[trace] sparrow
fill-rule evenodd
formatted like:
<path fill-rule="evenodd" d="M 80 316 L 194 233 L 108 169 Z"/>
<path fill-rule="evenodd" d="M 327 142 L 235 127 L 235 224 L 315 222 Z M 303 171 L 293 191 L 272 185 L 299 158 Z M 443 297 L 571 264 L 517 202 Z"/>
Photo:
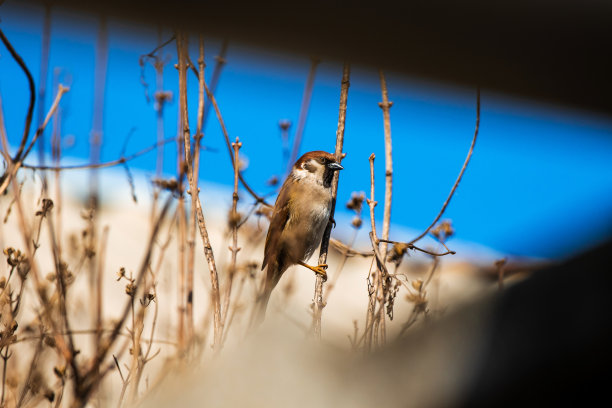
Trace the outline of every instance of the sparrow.
<path fill-rule="evenodd" d="M 322 276 L 326 280 L 326 265 L 311 266 L 305 263 L 321 243 L 324 232 L 329 222 L 334 222 L 331 218 L 332 194 L 331 184 L 335 172 L 344 169 L 332 154 L 322 151 L 310 151 L 297 160 L 282 186 L 275 203 L 266 237 L 262 270 L 266 269 L 265 280 L 254 310 L 256 314 L 252 322 L 259 323 L 263 320 L 270 296 L 284 272 L 292 265 L 301 265 Z"/>

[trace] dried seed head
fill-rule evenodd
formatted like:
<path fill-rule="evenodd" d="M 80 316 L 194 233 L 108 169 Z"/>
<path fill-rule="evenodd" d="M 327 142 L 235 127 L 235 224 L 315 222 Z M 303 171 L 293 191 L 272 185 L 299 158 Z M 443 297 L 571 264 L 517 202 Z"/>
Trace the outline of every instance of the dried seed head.
<path fill-rule="evenodd" d="M 454 229 L 452 226 L 452 220 L 443 220 L 434 228 L 430 232 L 436 239 L 442 242 L 454 235 Z"/>
<path fill-rule="evenodd" d="M 47 216 L 48 214 L 52 209 L 54 205 L 53 201 L 52 200 L 47 198 L 43 198 L 42 201 L 42 206 L 41 210 L 38 211 L 34 214 L 37 216 L 42 216 L 43 218 Z"/>
<path fill-rule="evenodd" d="M 167 179 L 154 178 L 153 180 L 152 178 L 152 183 L 156 186 L 162 189 L 167 190 L 174 193 L 178 193 L 179 191 L 179 185 L 176 179 L 175 178 Z"/>
<path fill-rule="evenodd" d="M 274 175 L 268 179 L 266 183 L 267 185 L 272 186 L 276 186 L 279 182 L 279 180 L 278 176 Z"/>
<path fill-rule="evenodd" d="M 347 209 L 355 211 L 355 213 L 360 214 L 362 210 L 364 199 L 365 201 L 365 194 L 364 192 L 356 193 L 358 192 L 353 192 L 350 200 L 347 202 L 346 207 Z"/>
<path fill-rule="evenodd" d="M 126 271 L 124 267 L 121 267 L 119 271 L 117 273 L 118 276 L 117 281 L 121 280 L 122 278 L 126 278 Z"/>
<path fill-rule="evenodd" d="M 401 262 L 409 247 L 408 244 L 404 243 L 395 243 L 392 247 L 388 256 L 388 261 L 395 263 L 397 267 Z"/>
<path fill-rule="evenodd" d="M 355 216 L 352 220 L 351 224 L 353 228 L 359 229 L 362 225 L 362 219 L 357 216 Z"/>
<path fill-rule="evenodd" d="M 284 119 L 279 121 L 279 126 L 281 130 L 286 131 L 288 130 L 292 123 L 290 120 Z"/>
<path fill-rule="evenodd" d="M 130 297 L 134 297 L 136 291 L 136 287 L 131 281 L 128 285 L 127 283 L 125 290 L 126 294 L 130 296 Z"/>

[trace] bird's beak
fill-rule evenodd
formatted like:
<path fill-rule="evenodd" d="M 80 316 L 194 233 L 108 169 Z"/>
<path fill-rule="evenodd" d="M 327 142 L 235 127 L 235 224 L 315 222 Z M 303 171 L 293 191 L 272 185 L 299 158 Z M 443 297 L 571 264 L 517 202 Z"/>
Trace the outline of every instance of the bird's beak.
<path fill-rule="evenodd" d="M 332 170 L 335 171 L 344 169 L 344 167 L 338 163 L 336 162 L 332 162 L 328 164 L 327 167 Z"/>

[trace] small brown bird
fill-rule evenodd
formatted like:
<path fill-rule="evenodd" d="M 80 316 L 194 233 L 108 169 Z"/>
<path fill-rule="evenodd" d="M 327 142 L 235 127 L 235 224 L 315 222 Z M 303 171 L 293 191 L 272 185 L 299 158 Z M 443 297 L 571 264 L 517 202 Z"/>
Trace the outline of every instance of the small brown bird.
<path fill-rule="evenodd" d="M 331 184 L 335 172 L 343 168 L 332 154 L 322 151 L 311 151 L 303 155 L 294 165 L 283 185 L 276 200 L 266 239 L 262 269 L 267 267 L 264 287 L 257 301 L 253 323 L 258 323 L 263 320 L 271 293 L 285 271 L 292 265 L 299 264 L 326 278 L 326 265 L 310 266 L 305 263 L 320 244 L 326 227 L 330 220 L 332 200 Z"/>

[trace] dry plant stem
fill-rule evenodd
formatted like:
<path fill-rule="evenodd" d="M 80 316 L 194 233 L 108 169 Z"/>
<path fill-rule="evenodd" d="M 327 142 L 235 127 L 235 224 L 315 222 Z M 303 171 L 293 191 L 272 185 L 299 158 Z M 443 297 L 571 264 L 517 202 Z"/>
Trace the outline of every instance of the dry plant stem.
<path fill-rule="evenodd" d="M 204 88 L 210 102 L 214 108 L 224 136 L 229 155 L 233 166 L 235 160 L 233 156 L 233 151 L 227 129 L 219 108 L 213 93 L 204 82 Z M 241 172 L 239 174 L 239 180 L 243 186 L 256 201 L 268 207 L 272 207 L 273 206 L 266 202 L 264 198 L 258 195 L 248 184 L 245 180 Z M 194 67 L 193 63 L 189 63 L 189 66 L 194 74 L 199 78 L 198 70 Z"/>
<path fill-rule="evenodd" d="M 341 84 L 341 90 L 339 108 L 339 117 L 336 135 L 335 158 L 338 163 L 342 162 L 343 154 L 342 152 L 343 146 L 348 94 L 350 84 L 350 65 L 345 62 L 343 68 L 343 72 Z M 325 306 L 323 299 L 323 280 L 321 275 L 317 274 L 315 284 L 313 303 L 313 311 L 312 332 L 316 340 L 321 340 L 321 321 L 322 311 Z M 319 264 L 326 264 L 328 252 L 330 236 L 333 225 L 332 220 L 334 216 L 339 177 L 339 173 L 335 171 L 332 183 L 332 199 L 330 217 L 329 221 L 323 235 L 319 256 Z"/>
<path fill-rule="evenodd" d="M 368 352 L 371 350 L 372 340 L 372 329 L 374 325 L 377 295 L 379 283 L 378 265 L 380 264 L 377 257 L 377 269 L 373 270 L 371 266 L 369 274 L 368 297 L 369 297 L 368 306 L 366 317 L 366 322 L 363 337 L 364 335 L 365 344 L 364 351 Z M 376 232 L 375 213 L 375 206 L 377 205 L 377 201 L 375 201 L 375 186 L 374 165 L 375 155 L 371 154 L 369 158 L 370 168 L 370 198 L 366 200 L 370 210 L 371 231 L 370 236 L 375 255 L 378 248 L 378 240 Z"/>
<path fill-rule="evenodd" d="M 50 170 L 57 171 L 72 170 L 91 169 L 93 168 L 98 169 L 111 167 L 123 164 L 128 162 L 154 150 L 163 145 L 176 141 L 176 137 L 165 139 L 150 146 L 131 155 L 122 157 L 118 159 L 106 162 L 95 164 L 86 164 L 62 166 L 57 165 L 51 166 L 43 166 L 37 165 L 21 164 L 21 167 L 36 170 Z"/>
<path fill-rule="evenodd" d="M 195 260 L 195 237 L 197 221 L 195 210 L 195 205 L 190 205 L 189 232 L 189 246 L 187 276 L 187 297 L 186 302 L 187 334 L 189 339 L 193 338 L 194 330 L 194 322 L 193 311 L 194 301 L 193 297 Z M 200 146 L 202 135 L 203 118 L 205 101 L 204 82 L 205 67 L 204 56 L 204 44 L 203 37 L 200 33 L 199 38 L 199 57 L 198 59 L 199 73 L 197 130 L 194 139 L 195 146 L 193 156 L 193 177 L 195 186 L 199 186 L 199 168 Z M 198 190 L 195 194 L 200 194 Z"/>
<path fill-rule="evenodd" d="M 412 312 L 407 321 L 403 324 L 399 334 L 398 333 L 398 338 L 402 336 L 411 326 L 415 324 L 418 319 L 419 315 L 424 312 L 419 305 L 415 305 Z M 439 258 L 434 257 L 432 268 L 428 276 L 425 281 L 421 285 L 419 291 L 419 295 L 422 295 L 424 293 L 425 289 L 431 280 L 439 264 Z"/>
<path fill-rule="evenodd" d="M 289 174 L 297 158 L 300 148 L 303 134 L 309 109 L 313 88 L 316 69 L 321 60 L 312 56 L 311 60 L 311 64 L 307 80 L 305 85 L 296 131 L 292 150 L 290 158 L 287 163 L 287 167 L 286 174 Z"/>
<path fill-rule="evenodd" d="M 103 125 L 105 85 L 108 55 L 108 43 L 107 22 L 106 17 L 101 16 L 99 22 L 98 37 L 97 41 L 94 74 L 94 87 L 93 106 L 92 127 L 90 145 L 90 163 L 95 164 L 99 163 L 101 152 Z M 98 177 L 96 169 L 92 168 L 90 174 L 90 208 L 96 211 L 98 204 Z"/>
<path fill-rule="evenodd" d="M 186 72 L 187 68 L 187 45 L 183 35 L 180 42 L 177 35 L 177 48 L 179 59 L 179 90 L 183 123 L 183 131 L 185 147 L 185 156 L 187 164 L 187 170 L 190 186 L 190 194 L 192 199 L 192 203 L 195 207 L 199 230 L 203 243 L 204 253 L 209 267 L 212 290 L 212 297 L 214 312 L 213 318 L 214 326 L 214 334 L 213 347 L 220 344 L 222 328 L 220 297 L 218 276 L 213 252 L 209 238 L 198 193 L 198 188 L 194 182 L 191 158 L 189 123 L 188 119 L 187 102 Z"/>
<path fill-rule="evenodd" d="M 392 143 L 390 116 L 390 109 L 393 103 L 388 100 L 388 94 L 386 80 L 383 72 L 380 68 L 379 73 L 381 86 L 382 100 L 379 105 L 383 112 L 384 126 L 385 154 L 385 198 L 382 233 L 382 239 L 388 239 L 389 237 L 392 198 L 393 176 Z M 385 255 L 383 263 L 386 261 L 387 243 L 382 243 L 380 252 Z"/>
<path fill-rule="evenodd" d="M 454 193 L 462 178 L 472 155 L 477 138 L 479 129 L 480 115 L 480 88 L 477 88 L 476 120 L 474 135 L 466 158 L 458 176 L 449 194 L 440 211 L 432 223 L 425 231 L 415 238 L 407 243 L 412 244 L 418 241 L 427 235 L 443 215 Z"/>
<path fill-rule="evenodd" d="M 46 92 L 49 61 L 50 40 L 51 20 L 51 6 L 49 2 L 45 2 L 45 12 L 42 35 L 41 56 L 38 97 L 38 127 L 41 127 L 44 119 L 45 109 L 44 111 Z M 38 142 L 38 154 L 39 164 L 44 165 L 45 157 L 45 149 L 44 132 L 43 132 Z"/>
<path fill-rule="evenodd" d="M 20 67 L 26 76 L 28 82 L 30 98 L 25 121 L 24 131 L 22 137 L 18 150 L 13 158 L 14 163 L 22 160 L 22 154 L 24 150 L 30 130 L 35 102 L 35 88 L 34 81 L 31 74 L 22 58 L 15 50 L 3 31 L 0 28 L 0 39 L 8 50 L 15 61 Z"/>
<path fill-rule="evenodd" d="M 28 155 L 35 144 L 38 138 L 45 128 L 57 109 L 61 99 L 64 94 L 69 91 L 69 87 L 64 87 L 60 83 L 56 97 L 44 120 L 43 124 L 38 129 L 34 137 L 23 153 L 20 159 L 12 159 L 12 162 L 7 163 L 7 168 L 4 175 L 0 179 L 2 183 L 0 186 L 0 194 L 1 196 L 8 187 L 9 183 L 15 176 L 20 167 L 24 167 L 23 161 Z M 2 147 L 4 150 L 8 156 L 8 141 L 7 145 Z"/>
<path fill-rule="evenodd" d="M 348 257 L 360 256 L 361 257 L 370 257 L 374 255 L 374 251 L 360 251 L 353 248 L 349 245 L 345 244 L 337 239 L 333 238 L 330 238 L 330 244 L 338 251 L 344 255 Z"/>
<path fill-rule="evenodd" d="M 102 319 L 103 313 L 103 287 L 104 263 L 106 251 L 106 247 L 108 239 L 109 227 L 105 226 L 103 230 L 100 245 L 96 277 L 95 297 L 96 309 L 95 317 L 96 316 L 95 324 L 96 330 L 95 343 L 95 349 L 97 349 L 102 338 L 103 323 Z"/>
<path fill-rule="evenodd" d="M 227 62 L 226 57 L 227 50 L 228 46 L 228 41 L 226 38 L 222 43 L 221 49 L 219 53 L 215 58 L 216 61 L 211 78 L 210 86 L 212 95 L 216 92 L 222 69 Z M 207 120 L 210 111 L 211 101 L 210 99 L 205 102 L 203 115 L 202 122 L 202 130 Z"/>
<path fill-rule="evenodd" d="M 177 210 L 178 232 L 178 318 L 178 338 L 179 348 L 183 348 L 185 345 L 186 301 L 186 267 L 185 263 L 187 246 L 187 224 L 185 206 L 185 200 L 182 194 L 178 199 Z"/>
<path fill-rule="evenodd" d="M 232 230 L 232 246 L 229 248 L 231 252 L 231 260 L 227 285 L 224 301 L 222 316 L 222 330 L 224 329 L 229 309 L 232 289 L 233 281 L 237 268 L 237 255 L 241 248 L 238 247 L 238 220 L 237 205 L 239 198 L 238 192 L 239 176 L 239 151 L 242 145 L 238 137 L 232 145 L 234 149 L 234 155 L 235 159 L 234 164 L 234 185 L 231 215 L 230 214 Z"/>
<path fill-rule="evenodd" d="M 452 255 L 456 254 L 456 252 L 449 249 L 446 245 L 446 244 L 440 241 L 438 242 L 444 246 L 447 251 L 443 253 L 437 253 L 433 252 L 417 247 L 413 244 L 400 242 L 392 240 L 384 239 L 379 239 L 378 241 L 387 243 L 396 244 L 407 245 L 408 249 L 419 251 L 427 254 L 433 256 L 439 256 Z"/>
<path fill-rule="evenodd" d="M 94 357 L 91 362 L 90 369 L 81 375 L 76 371 L 77 376 L 75 379 L 75 399 L 72 405 L 74 407 L 81 407 L 85 405 L 91 395 L 97 388 L 100 382 L 109 369 L 99 370 L 98 369 L 106 358 L 111 348 L 115 343 L 119 335 L 127 317 L 131 309 L 131 302 L 127 302 L 121 314 L 119 319 L 112 330 L 109 337 L 102 342 Z M 158 218 L 154 224 L 147 245 L 146 253 L 143 258 L 142 263 L 134 281 L 134 285 L 139 288 L 146 272 L 149 267 L 153 249 L 160 228 L 172 201 L 172 197 L 168 196 Z"/>

